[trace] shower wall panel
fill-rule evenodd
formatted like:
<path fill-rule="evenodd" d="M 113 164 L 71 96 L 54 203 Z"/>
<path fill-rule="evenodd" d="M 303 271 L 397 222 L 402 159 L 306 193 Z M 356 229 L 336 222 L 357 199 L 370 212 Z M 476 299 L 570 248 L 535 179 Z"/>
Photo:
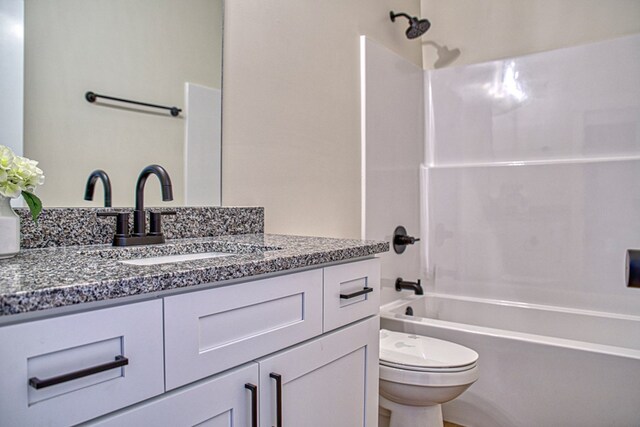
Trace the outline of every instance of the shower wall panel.
<path fill-rule="evenodd" d="M 433 155 L 429 160 L 429 194 L 431 265 L 435 270 L 435 281 L 428 286 L 439 292 L 640 315 L 640 290 L 626 287 L 625 274 L 626 248 L 640 249 L 640 34 L 599 43 L 481 64 L 426 72 L 428 108 L 427 148 Z"/>
<path fill-rule="evenodd" d="M 619 39 L 514 58 L 429 72 L 432 103 L 431 135 L 436 165 L 467 164 L 524 161 L 572 160 L 632 156 L 640 156 L 640 34 Z"/>
<path fill-rule="evenodd" d="M 405 59 L 377 43 L 362 36 L 361 42 L 362 102 L 363 205 L 362 238 L 391 241 L 395 226 L 403 225 L 411 235 L 420 235 L 419 212 L 419 168 L 423 153 L 424 106 L 423 93 L 423 70 Z M 392 251 L 381 255 L 383 302 L 397 298 L 400 294 L 395 291 L 394 284 L 397 276 L 412 281 L 419 278 L 420 246 L 416 244 L 408 247 L 401 256 Z"/>

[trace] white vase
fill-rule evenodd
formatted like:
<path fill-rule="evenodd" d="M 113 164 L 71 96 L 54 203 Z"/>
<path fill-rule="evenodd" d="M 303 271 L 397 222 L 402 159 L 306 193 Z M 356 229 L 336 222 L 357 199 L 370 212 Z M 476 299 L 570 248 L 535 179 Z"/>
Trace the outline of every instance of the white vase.
<path fill-rule="evenodd" d="M 11 207 L 10 202 L 11 199 L 0 195 L 0 259 L 10 258 L 16 255 L 20 249 L 20 219 Z"/>

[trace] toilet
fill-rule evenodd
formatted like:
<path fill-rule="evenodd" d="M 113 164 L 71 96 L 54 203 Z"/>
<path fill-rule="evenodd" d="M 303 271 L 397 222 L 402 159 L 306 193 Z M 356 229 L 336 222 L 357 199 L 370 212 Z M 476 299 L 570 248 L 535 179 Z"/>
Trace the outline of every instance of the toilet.
<path fill-rule="evenodd" d="M 456 398 L 479 378 L 478 355 L 475 351 L 458 344 L 434 338 L 385 330 L 380 332 L 380 380 L 379 387 L 381 412 L 390 413 L 389 427 L 443 427 L 443 422 L 441 404 Z"/>

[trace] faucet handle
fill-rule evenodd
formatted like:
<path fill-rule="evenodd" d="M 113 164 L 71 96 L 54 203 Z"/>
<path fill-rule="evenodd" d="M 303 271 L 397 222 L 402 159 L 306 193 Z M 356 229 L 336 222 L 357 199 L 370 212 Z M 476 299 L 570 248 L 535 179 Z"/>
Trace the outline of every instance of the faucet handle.
<path fill-rule="evenodd" d="M 129 230 L 129 212 L 98 212 L 97 215 L 99 217 L 116 217 L 116 231 L 114 235 L 115 238 L 122 237 L 128 237 L 129 235 L 128 228 Z"/>
<path fill-rule="evenodd" d="M 394 231 L 392 241 L 393 246 L 394 250 L 397 254 L 402 254 L 405 250 L 407 245 L 412 245 L 421 240 L 418 238 L 408 235 L 406 229 L 402 226 L 398 226 Z"/>
<path fill-rule="evenodd" d="M 162 236 L 162 230 L 161 219 L 163 215 L 175 215 L 178 213 L 175 211 L 162 211 L 160 212 L 150 212 L 149 232 L 148 234 L 152 236 Z"/>

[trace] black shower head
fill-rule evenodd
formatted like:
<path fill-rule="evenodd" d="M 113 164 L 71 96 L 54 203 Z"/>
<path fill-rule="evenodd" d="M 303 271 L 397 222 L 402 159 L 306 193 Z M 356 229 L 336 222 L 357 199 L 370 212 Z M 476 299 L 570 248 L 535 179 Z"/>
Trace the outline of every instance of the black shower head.
<path fill-rule="evenodd" d="M 395 17 L 402 16 L 408 19 L 410 25 L 406 32 L 407 38 L 412 39 L 419 37 L 427 32 L 431 25 L 427 19 L 419 19 L 416 17 L 411 17 L 405 13 L 398 13 L 396 14 L 392 11 L 390 11 L 390 17 L 392 22 L 395 22 Z"/>

